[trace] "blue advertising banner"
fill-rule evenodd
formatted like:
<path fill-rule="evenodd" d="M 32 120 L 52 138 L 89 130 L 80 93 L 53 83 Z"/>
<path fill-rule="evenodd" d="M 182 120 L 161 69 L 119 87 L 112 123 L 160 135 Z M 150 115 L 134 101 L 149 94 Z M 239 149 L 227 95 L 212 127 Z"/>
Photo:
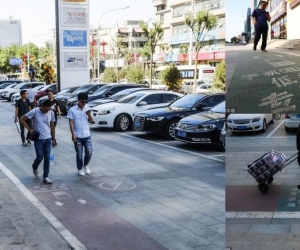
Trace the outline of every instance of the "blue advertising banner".
<path fill-rule="evenodd" d="M 85 30 L 63 30 L 63 47 L 87 47 L 87 31 Z"/>
<path fill-rule="evenodd" d="M 22 60 L 18 58 L 10 58 L 10 65 L 22 65 Z"/>

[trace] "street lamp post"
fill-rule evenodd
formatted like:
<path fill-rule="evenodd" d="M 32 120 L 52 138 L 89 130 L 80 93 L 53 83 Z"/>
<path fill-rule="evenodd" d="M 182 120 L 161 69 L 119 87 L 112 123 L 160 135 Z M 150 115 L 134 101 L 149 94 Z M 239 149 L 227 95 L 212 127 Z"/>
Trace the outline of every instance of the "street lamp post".
<path fill-rule="evenodd" d="M 130 7 L 128 6 L 126 7 L 114 9 L 109 10 L 103 13 L 100 17 L 98 21 L 97 32 L 98 30 L 98 57 L 97 59 L 98 63 L 98 67 L 97 72 L 98 80 L 99 82 L 100 65 L 100 25 L 99 25 L 102 18 L 106 13 L 119 10 L 126 9 Z"/>
<path fill-rule="evenodd" d="M 28 43 L 27 46 L 27 69 L 29 73 L 29 69 L 30 63 L 29 64 L 30 61 L 30 56 L 29 49 L 30 41 L 34 38 L 41 36 L 47 35 L 50 33 L 45 33 L 47 34 L 42 34 L 34 36 L 30 38 Z"/>

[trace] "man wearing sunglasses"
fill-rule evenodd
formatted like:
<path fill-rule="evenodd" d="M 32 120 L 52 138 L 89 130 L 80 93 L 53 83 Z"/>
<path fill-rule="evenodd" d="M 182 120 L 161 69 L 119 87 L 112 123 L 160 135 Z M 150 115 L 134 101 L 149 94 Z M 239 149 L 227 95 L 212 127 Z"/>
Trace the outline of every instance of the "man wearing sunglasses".
<path fill-rule="evenodd" d="M 67 117 L 69 121 L 70 130 L 72 135 L 72 140 L 74 143 L 76 154 L 76 158 L 78 173 L 78 175 L 83 176 L 86 174 L 90 174 L 90 170 L 88 165 L 90 161 L 92 154 L 93 148 L 92 150 L 92 145 L 89 126 L 89 123 L 93 123 L 93 117 L 90 109 L 85 106 L 88 101 L 88 96 L 84 91 L 78 94 L 78 104 L 69 109 Z M 83 159 L 83 147 L 85 150 L 85 154 Z M 86 170 L 84 173 L 82 169 Z"/>
<path fill-rule="evenodd" d="M 266 52 L 267 39 L 268 31 L 268 25 L 267 21 L 269 21 L 270 23 L 271 18 L 269 12 L 265 11 L 268 4 L 266 1 L 261 1 L 260 6 L 260 7 L 254 10 L 251 17 L 252 21 L 255 26 L 255 31 L 254 48 L 253 46 L 254 52 L 262 35 L 262 38 L 261 51 Z"/>

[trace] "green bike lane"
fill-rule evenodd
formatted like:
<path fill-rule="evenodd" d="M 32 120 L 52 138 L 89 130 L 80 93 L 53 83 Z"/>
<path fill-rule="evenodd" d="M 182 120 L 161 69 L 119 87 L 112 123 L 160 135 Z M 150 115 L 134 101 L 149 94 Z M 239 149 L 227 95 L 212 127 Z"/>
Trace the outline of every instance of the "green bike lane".
<path fill-rule="evenodd" d="M 232 113 L 281 113 L 285 112 L 294 113 L 300 113 L 300 57 L 289 53 L 284 53 L 274 50 L 270 50 L 266 53 L 259 50 L 253 51 L 251 45 L 233 50 L 228 49 L 226 52 L 226 108 Z"/>

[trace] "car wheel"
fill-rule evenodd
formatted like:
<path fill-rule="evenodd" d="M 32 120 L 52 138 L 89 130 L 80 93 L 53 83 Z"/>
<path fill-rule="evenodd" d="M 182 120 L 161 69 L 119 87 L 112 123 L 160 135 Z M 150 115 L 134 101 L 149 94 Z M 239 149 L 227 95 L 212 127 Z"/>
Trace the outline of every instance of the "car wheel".
<path fill-rule="evenodd" d="M 7 101 L 11 102 L 12 98 L 13 93 L 12 95 L 11 93 Z"/>
<path fill-rule="evenodd" d="M 267 128 L 266 122 L 265 118 L 263 122 L 263 127 L 261 131 L 262 132 L 266 132 Z"/>
<path fill-rule="evenodd" d="M 122 132 L 129 130 L 131 124 L 131 120 L 129 116 L 125 114 L 121 114 L 123 115 L 120 115 L 116 118 L 114 127 L 117 131 Z"/>
<path fill-rule="evenodd" d="M 178 121 L 179 120 L 172 120 L 168 122 L 165 128 L 165 134 L 166 138 L 171 139 L 175 139 L 175 128 L 177 127 Z"/>
<path fill-rule="evenodd" d="M 218 143 L 218 148 L 221 152 L 225 152 L 225 142 L 222 142 L 221 139 L 221 137 Z"/>
<path fill-rule="evenodd" d="M 290 132 L 291 131 L 290 128 L 289 128 L 285 126 L 285 130 L 286 132 Z"/>

